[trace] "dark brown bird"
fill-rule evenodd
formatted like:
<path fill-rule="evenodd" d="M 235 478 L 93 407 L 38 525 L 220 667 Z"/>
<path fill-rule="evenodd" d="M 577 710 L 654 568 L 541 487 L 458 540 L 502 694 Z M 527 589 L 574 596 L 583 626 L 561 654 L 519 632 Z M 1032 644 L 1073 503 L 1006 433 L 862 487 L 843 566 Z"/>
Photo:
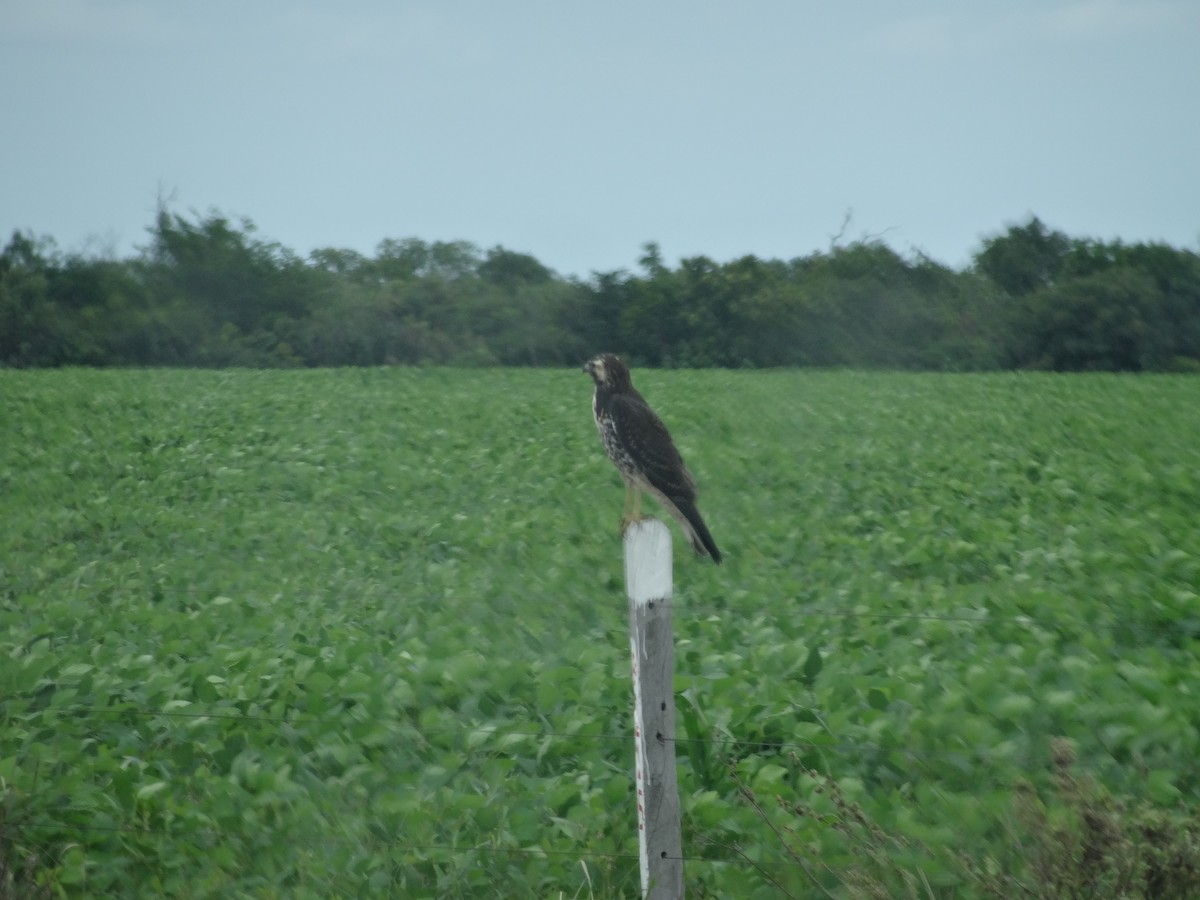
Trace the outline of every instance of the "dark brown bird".
<path fill-rule="evenodd" d="M 679 522 L 697 555 L 708 555 L 719 565 L 721 555 L 697 508 L 695 483 L 664 424 L 633 386 L 628 367 L 617 356 L 605 353 L 590 359 L 583 368 L 594 380 L 593 413 L 601 441 L 609 458 L 619 470 L 626 486 L 626 502 L 621 524 L 622 534 L 631 523 L 641 520 L 641 493 L 649 493 Z"/>

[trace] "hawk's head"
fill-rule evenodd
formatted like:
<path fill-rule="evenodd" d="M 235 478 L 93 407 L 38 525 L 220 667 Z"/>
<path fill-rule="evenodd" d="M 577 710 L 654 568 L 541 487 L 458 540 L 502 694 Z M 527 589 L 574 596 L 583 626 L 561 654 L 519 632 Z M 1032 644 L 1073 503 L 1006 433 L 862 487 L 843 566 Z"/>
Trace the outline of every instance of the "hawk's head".
<path fill-rule="evenodd" d="M 591 375 L 597 387 L 605 387 L 611 389 L 627 389 L 632 387 L 630 375 L 628 368 L 620 358 L 613 354 L 605 353 L 594 357 L 584 364 L 583 369 Z"/>

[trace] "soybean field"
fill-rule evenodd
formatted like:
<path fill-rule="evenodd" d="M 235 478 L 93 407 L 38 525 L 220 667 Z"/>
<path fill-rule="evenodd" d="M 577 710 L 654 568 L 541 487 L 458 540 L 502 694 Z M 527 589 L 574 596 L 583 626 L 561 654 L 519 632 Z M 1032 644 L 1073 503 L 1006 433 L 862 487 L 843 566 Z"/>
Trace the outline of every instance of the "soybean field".
<path fill-rule="evenodd" d="M 0 897 L 619 897 L 639 894 L 627 612 L 618 526 L 624 490 L 594 434 L 590 379 L 579 370 L 382 368 L 298 370 L 0 370 Z M 1060 835 L 1063 859 L 1088 849 L 1088 810 L 1108 814 L 1121 860 L 1154 849 L 1187 854 L 1200 784 L 1200 378 L 1181 376 L 634 370 L 634 382 L 670 427 L 701 491 L 700 505 L 727 563 L 694 559 L 674 523 L 677 755 L 686 877 L 690 897 L 1000 896 L 1013 885 L 1046 884 Z"/>

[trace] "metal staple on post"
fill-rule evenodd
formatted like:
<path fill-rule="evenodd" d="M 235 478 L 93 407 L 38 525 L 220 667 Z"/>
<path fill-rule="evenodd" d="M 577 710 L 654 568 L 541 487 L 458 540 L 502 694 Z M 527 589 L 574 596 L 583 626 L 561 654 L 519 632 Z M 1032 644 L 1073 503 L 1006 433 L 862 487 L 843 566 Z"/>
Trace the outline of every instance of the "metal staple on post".
<path fill-rule="evenodd" d="M 637 799 L 642 896 L 656 900 L 680 900 L 684 895 L 679 799 L 676 777 L 673 682 L 673 639 L 670 602 L 672 595 L 672 545 L 668 527 L 656 519 L 646 519 L 629 526 L 624 539 L 626 588 L 629 604 L 632 675 L 635 705 L 635 779 Z"/>

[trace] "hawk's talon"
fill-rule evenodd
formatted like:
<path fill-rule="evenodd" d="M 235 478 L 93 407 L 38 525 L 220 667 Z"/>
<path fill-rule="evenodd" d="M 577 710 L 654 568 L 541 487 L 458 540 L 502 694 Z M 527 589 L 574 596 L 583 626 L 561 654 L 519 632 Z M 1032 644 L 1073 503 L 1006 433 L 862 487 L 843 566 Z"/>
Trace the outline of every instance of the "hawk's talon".
<path fill-rule="evenodd" d="M 622 517 L 620 524 L 620 533 L 623 538 L 625 536 L 630 527 L 652 518 L 651 516 L 639 514 L 638 515 Z"/>

